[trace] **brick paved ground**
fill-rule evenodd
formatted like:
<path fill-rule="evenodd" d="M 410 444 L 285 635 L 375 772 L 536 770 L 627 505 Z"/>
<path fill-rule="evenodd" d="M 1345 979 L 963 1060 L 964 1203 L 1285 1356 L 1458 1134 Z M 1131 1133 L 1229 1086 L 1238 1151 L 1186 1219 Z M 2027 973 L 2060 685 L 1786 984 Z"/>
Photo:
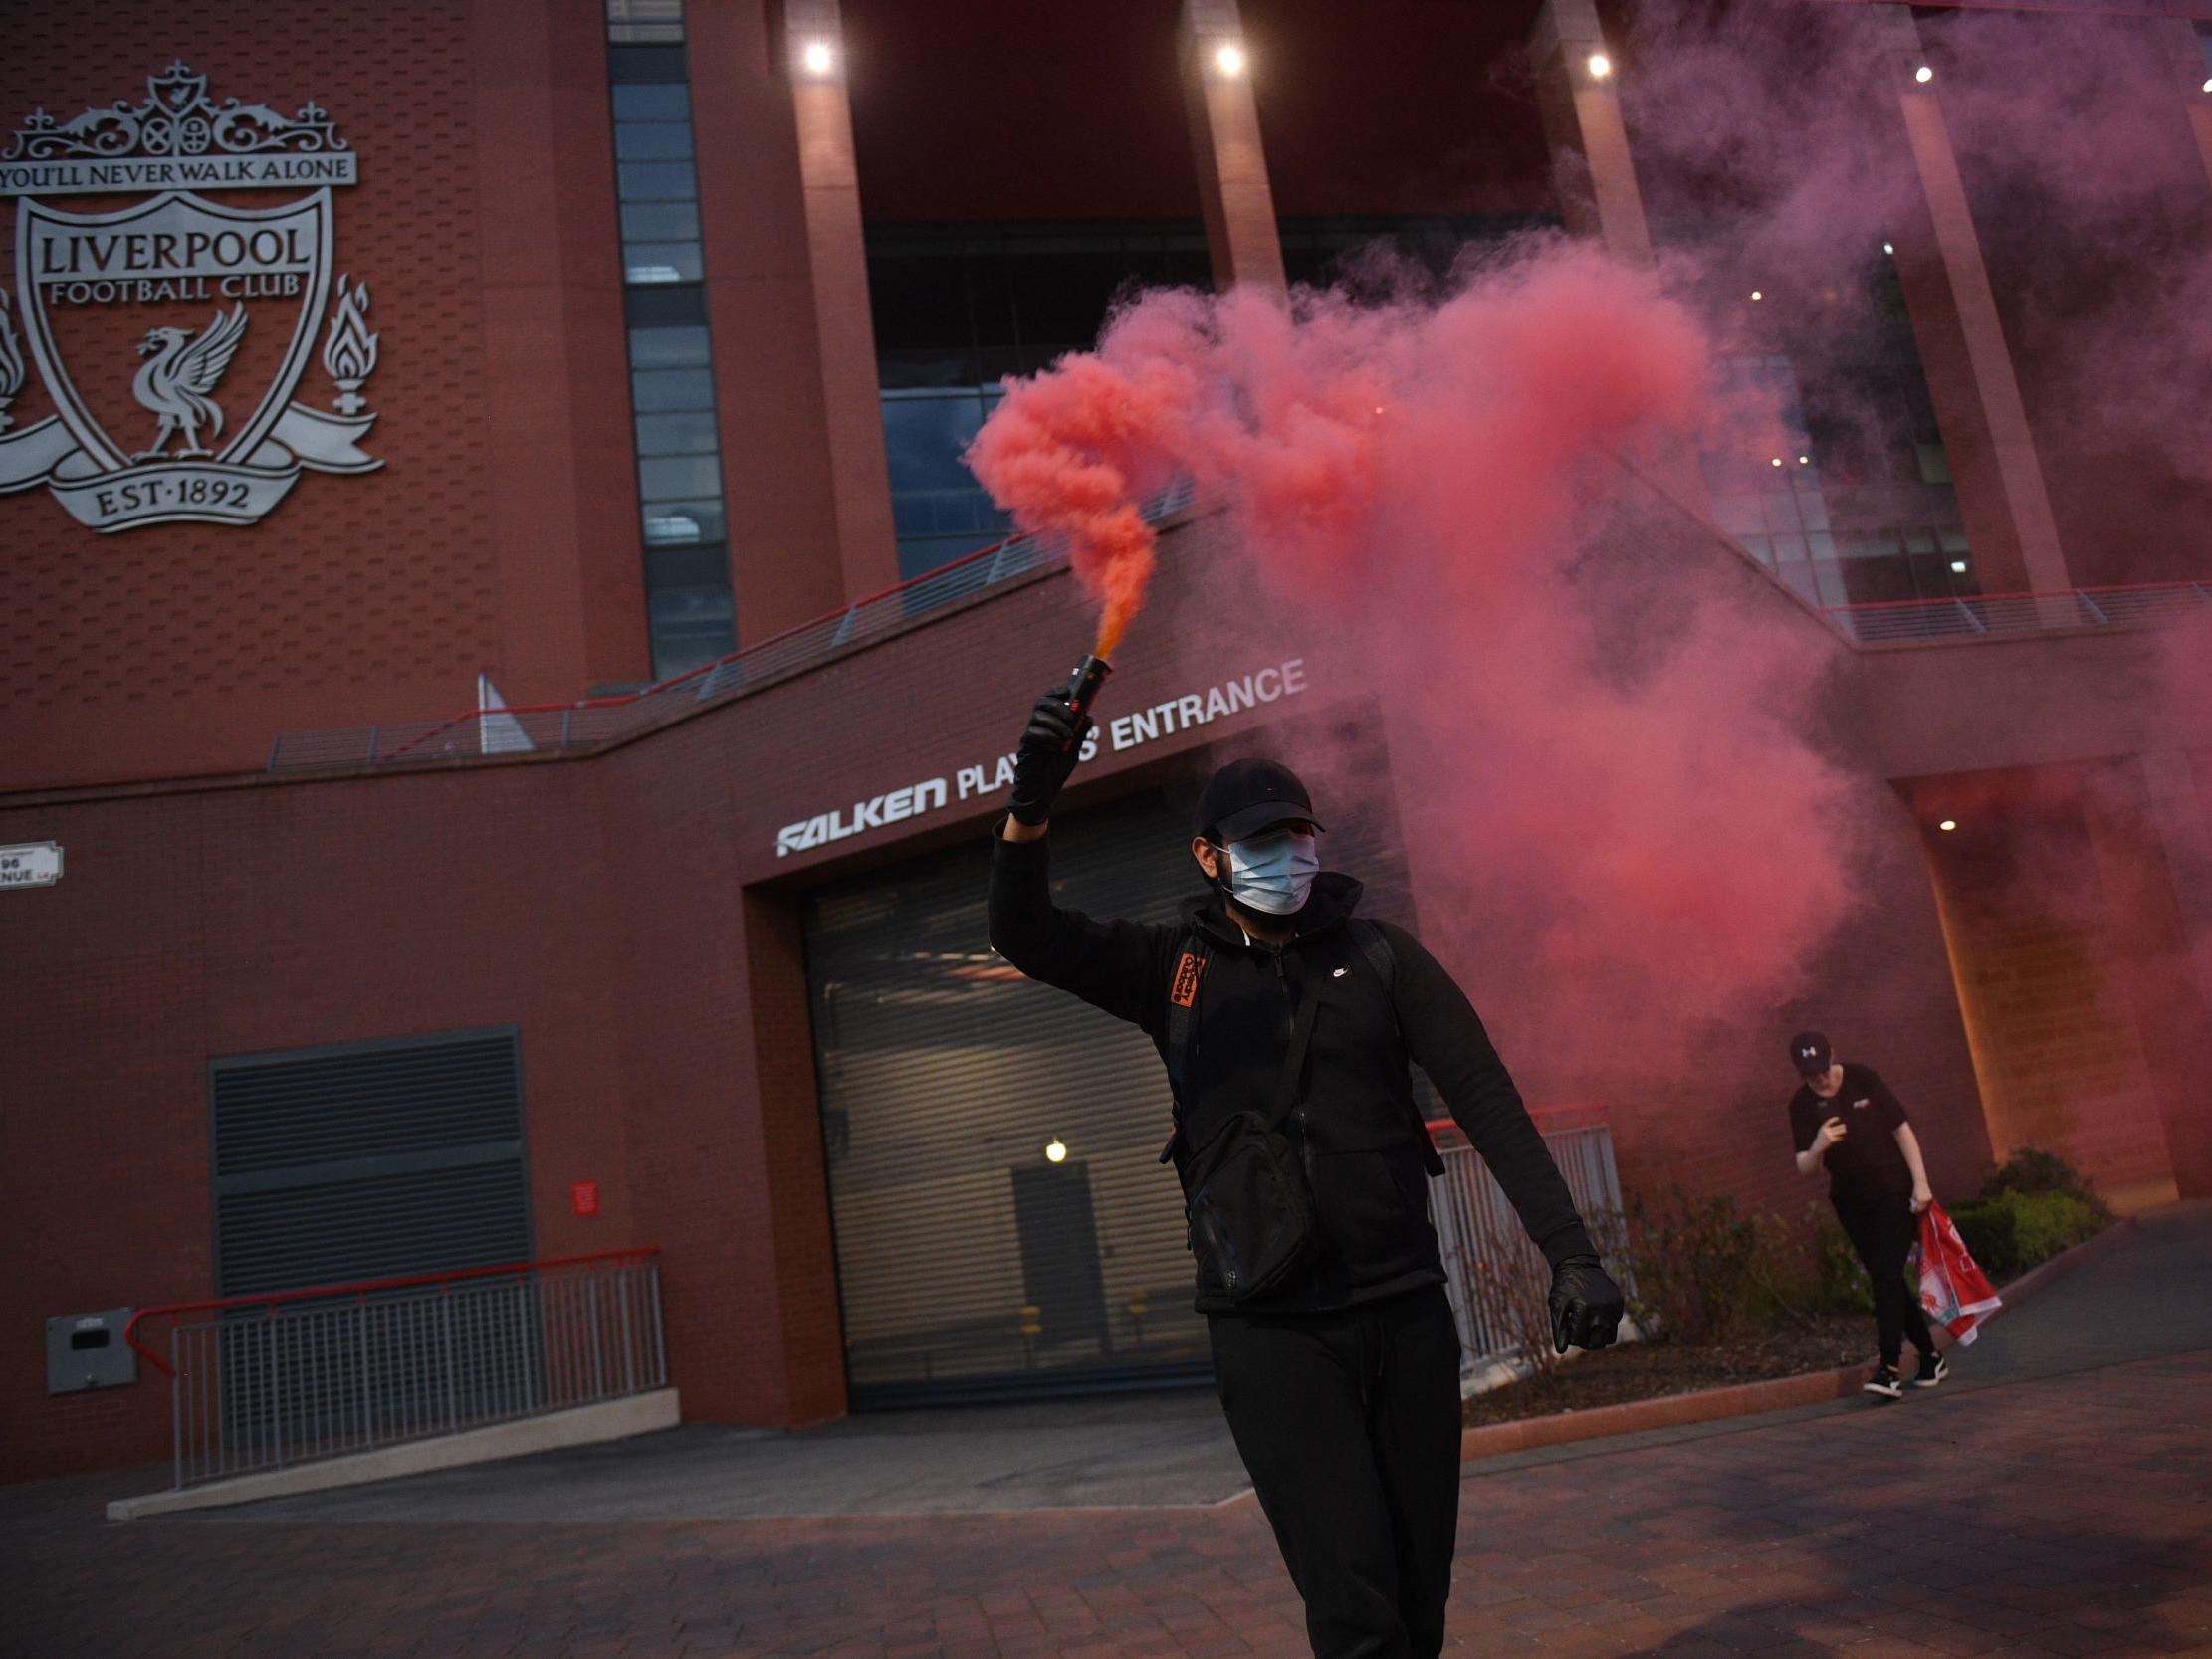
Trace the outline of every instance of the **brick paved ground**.
<path fill-rule="evenodd" d="M 2212 1652 L 2212 1354 L 2201 1351 L 1485 1475 L 1466 1481 L 1451 1652 L 1566 1656 L 2109 1654 Z M 1301 1654 L 1296 1607 L 1254 1507 L 889 1519 L 562 1525 L 270 1524 L 201 1520 L 109 1527 L 94 1519 L 88 1482 L 21 1489 L 0 1522 L 0 1650 L 15 1655 L 435 1656 L 867 1655 L 872 1659 Z"/>
<path fill-rule="evenodd" d="M 2212 1205 L 2151 1216 L 2135 1236 L 1996 1323 L 1942 1391 L 1889 1405 L 1862 1401 L 1477 1464 L 1466 1482 L 1449 1650 L 1469 1655 L 1919 1656 L 2212 1653 Z M 458 1473 L 388 1486 L 373 1505 L 339 1495 L 121 1527 L 100 1520 L 104 1501 L 158 1484 L 147 1471 L 0 1490 L 0 1657 L 250 1656 L 256 1659 L 660 1659 L 806 1654 L 912 1659 L 1304 1654 L 1297 1606 L 1254 1505 L 802 1519 L 669 1519 L 700 1499 L 648 1457 L 512 1464 L 500 1484 Z M 647 1489 L 604 1490 L 624 1461 Z"/>

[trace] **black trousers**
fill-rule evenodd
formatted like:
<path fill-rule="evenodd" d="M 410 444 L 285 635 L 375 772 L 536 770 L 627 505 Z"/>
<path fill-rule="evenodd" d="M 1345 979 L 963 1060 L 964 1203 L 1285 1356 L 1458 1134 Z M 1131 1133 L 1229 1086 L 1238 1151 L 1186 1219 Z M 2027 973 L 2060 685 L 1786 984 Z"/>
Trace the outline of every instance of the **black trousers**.
<path fill-rule="evenodd" d="M 1435 1659 L 1441 1649 L 1459 1495 L 1459 1340 L 1443 1288 L 1433 1286 L 1339 1312 L 1274 1316 L 1223 1314 L 1209 1317 L 1217 1379 L 1228 1426 L 1306 1610 L 1309 1639 L 1317 1659 Z"/>
<path fill-rule="evenodd" d="M 1903 1273 L 1909 1251 L 1918 1238 L 1918 1220 L 1904 1195 L 1892 1195 L 1870 1202 L 1836 1205 L 1838 1216 L 1872 1281 L 1881 1362 L 1895 1368 L 1900 1358 L 1903 1338 L 1908 1337 L 1922 1355 L 1934 1351 L 1933 1340 L 1917 1298 L 1908 1287 Z"/>

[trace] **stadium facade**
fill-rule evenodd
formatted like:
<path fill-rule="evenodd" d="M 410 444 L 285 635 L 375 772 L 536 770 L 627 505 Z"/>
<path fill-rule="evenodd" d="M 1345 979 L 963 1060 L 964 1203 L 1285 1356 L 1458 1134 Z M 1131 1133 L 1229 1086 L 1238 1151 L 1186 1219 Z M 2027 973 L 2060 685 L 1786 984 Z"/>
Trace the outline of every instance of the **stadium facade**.
<path fill-rule="evenodd" d="M 172 5 L 17 6 L 0 75 L 0 200 L 16 249 L 0 335 L 8 703 L 0 758 L 0 939 L 10 991 L 0 1112 L 18 1180 L 5 1300 L 11 1345 L 78 1314 L 658 1246 L 669 1367 L 691 1419 L 791 1426 L 880 1402 L 1160 1381 L 1200 1362 L 1172 1184 L 1155 1167 L 1162 1092 L 1145 1042 L 1012 979 L 984 940 L 984 845 L 1022 709 L 1088 639 L 1089 608 L 1051 549 L 1016 541 L 957 460 L 1008 376 L 1090 343 L 1123 285 L 1325 281 L 1379 240 L 1418 263 L 1530 227 L 1562 226 L 1640 264 L 1665 257 L 1670 224 L 1640 180 L 1633 17 L 1581 1 L 1315 0 L 438 0 L 380 7 L 246 0 L 189 18 Z M 1802 1209 L 1782 1131 L 1780 1033 L 1817 1022 L 1876 1062 L 1910 1103 L 1942 1190 L 2025 1144 L 2063 1150 L 2124 1208 L 2212 1193 L 2212 762 L 2154 687 L 2161 650 L 2212 588 L 2212 549 L 2178 507 L 2022 350 L 2021 275 L 1921 60 L 1943 9 L 1865 5 L 1864 49 L 1894 68 L 1895 152 L 1919 191 L 1876 275 L 1892 325 L 1873 347 L 1894 447 L 1748 485 L 1707 469 L 1684 500 L 1624 484 L 1618 544 L 1760 610 L 1833 680 L 1840 740 L 1887 804 L 1878 877 L 1800 1003 L 1745 1011 L 1738 1068 L 1673 1080 L 1543 1054 L 1525 1068 L 1537 1105 L 1603 1100 L 1624 1183 Z M 1170 915 L 1195 779 L 1224 755 L 1390 726 L 1331 638 L 1288 635 L 1233 661 L 1162 645 L 1112 681 L 1106 735 L 1055 829 L 1065 890 L 1088 909 Z M 53 1393 L 28 1355 L 9 1370 L 0 1469 L 24 1477 L 167 1456 L 169 1398 L 157 1384 Z M 2212 214 L 2212 6 L 2054 7 L 2166 68 L 2170 140 L 2202 194 L 2166 205 L 2190 224 Z M 1382 761 L 1331 851 L 1418 926 L 1424 865 Z M 1221 519 L 1168 501 L 1152 637 L 1192 637 Z M 1481 997 L 1480 941 L 1435 941 Z"/>

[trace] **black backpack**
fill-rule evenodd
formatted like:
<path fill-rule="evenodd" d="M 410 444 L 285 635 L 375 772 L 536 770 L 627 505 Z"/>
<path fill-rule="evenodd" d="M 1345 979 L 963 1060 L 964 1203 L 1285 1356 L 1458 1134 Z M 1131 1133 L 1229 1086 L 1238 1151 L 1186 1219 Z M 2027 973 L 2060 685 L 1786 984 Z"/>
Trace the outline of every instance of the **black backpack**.
<path fill-rule="evenodd" d="M 1187 1242 L 1198 1262 L 1201 1291 L 1218 1291 L 1234 1303 L 1256 1299 L 1292 1280 L 1309 1262 L 1319 1242 L 1312 1201 L 1300 1156 L 1284 1130 L 1298 1097 L 1303 1065 L 1324 974 L 1310 974 L 1282 1060 L 1275 1099 L 1269 1113 L 1239 1112 L 1217 1125 L 1204 1142 L 1191 1145 L 1183 1130 L 1184 1074 L 1195 1036 L 1197 992 L 1209 957 L 1205 941 L 1194 933 L 1186 941 L 1170 991 L 1166 1035 L 1167 1062 L 1175 1100 L 1176 1132 L 1160 1155 L 1160 1162 L 1175 1161 L 1186 1196 Z M 1395 958 L 1384 933 L 1372 922 L 1356 918 L 1348 926 L 1385 987 L 1395 986 Z M 1442 1167 L 1423 1125 L 1416 1129 L 1431 1175 Z"/>

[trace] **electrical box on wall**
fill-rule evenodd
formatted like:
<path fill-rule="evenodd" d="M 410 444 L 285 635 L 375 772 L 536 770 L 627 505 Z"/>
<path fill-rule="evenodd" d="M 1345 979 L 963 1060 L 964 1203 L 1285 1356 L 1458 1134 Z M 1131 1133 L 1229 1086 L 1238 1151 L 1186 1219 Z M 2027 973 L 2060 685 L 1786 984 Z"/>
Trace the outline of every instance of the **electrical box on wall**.
<path fill-rule="evenodd" d="M 47 1383 L 50 1395 L 133 1384 L 137 1379 L 136 1354 L 122 1336 L 133 1311 L 127 1307 L 98 1313 L 50 1318 L 46 1325 Z"/>

